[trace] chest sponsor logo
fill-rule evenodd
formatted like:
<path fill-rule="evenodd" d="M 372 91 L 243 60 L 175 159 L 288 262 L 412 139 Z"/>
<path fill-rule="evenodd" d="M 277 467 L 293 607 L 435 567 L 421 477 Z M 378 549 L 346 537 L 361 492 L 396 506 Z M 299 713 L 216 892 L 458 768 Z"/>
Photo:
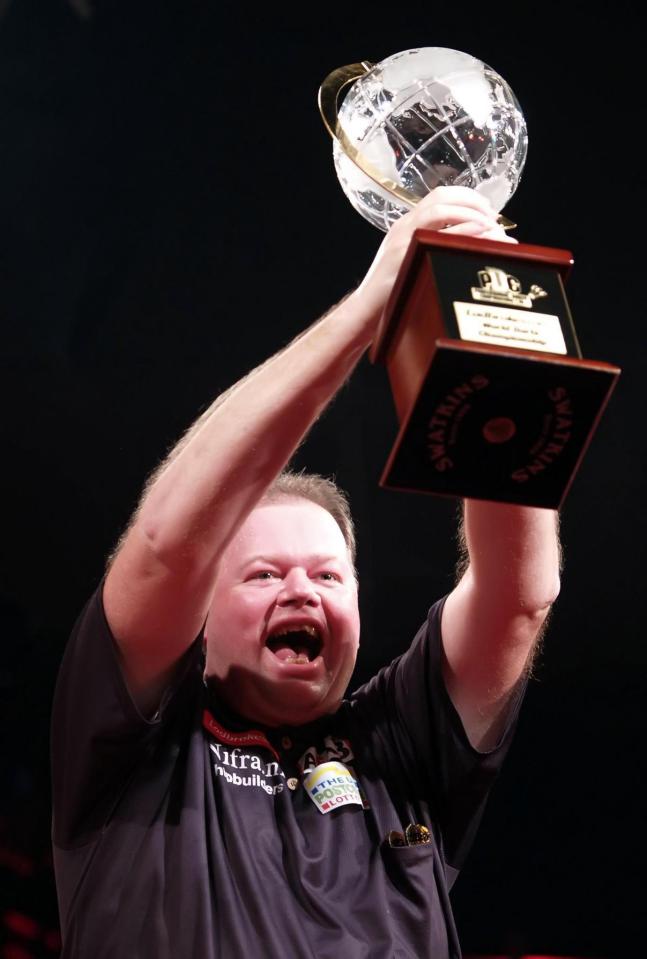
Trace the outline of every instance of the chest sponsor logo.
<path fill-rule="evenodd" d="M 321 764 L 310 771 L 304 779 L 304 785 L 309 796 L 321 813 L 325 814 L 346 805 L 363 805 L 357 781 L 351 771 L 337 760 Z"/>
<path fill-rule="evenodd" d="M 323 749 L 319 750 L 314 746 L 309 747 L 302 755 L 297 764 L 299 772 L 303 775 L 322 763 L 337 760 L 346 764 L 354 758 L 352 747 L 349 739 L 331 736 L 326 736 L 323 742 Z"/>
<path fill-rule="evenodd" d="M 234 786 L 259 788 L 269 795 L 277 795 L 284 791 L 285 784 L 285 774 L 277 761 L 266 762 L 258 755 L 238 748 L 228 749 L 219 743 L 210 743 L 209 747 L 212 753 L 214 774 Z"/>

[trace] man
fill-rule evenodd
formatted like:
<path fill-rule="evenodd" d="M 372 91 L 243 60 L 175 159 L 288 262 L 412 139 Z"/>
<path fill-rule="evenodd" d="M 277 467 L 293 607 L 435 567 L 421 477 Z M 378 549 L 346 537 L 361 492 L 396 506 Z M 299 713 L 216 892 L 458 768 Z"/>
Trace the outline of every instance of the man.
<path fill-rule="evenodd" d="M 464 526 L 470 564 L 452 594 L 435 606 L 407 653 L 342 703 L 360 639 L 351 524 L 343 497 L 326 481 L 282 474 L 295 448 L 352 371 L 371 340 L 414 229 L 423 227 L 504 240 L 488 202 L 468 188 L 440 188 L 391 228 L 362 284 L 319 322 L 222 396 L 194 425 L 150 483 L 100 589 L 85 609 L 64 659 L 54 709 L 54 843 L 65 956 L 84 957 L 322 957 L 457 957 L 460 953 L 447 897 L 510 739 L 532 649 L 559 587 L 559 555 L 555 515 L 552 511 L 467 501 Z"/>

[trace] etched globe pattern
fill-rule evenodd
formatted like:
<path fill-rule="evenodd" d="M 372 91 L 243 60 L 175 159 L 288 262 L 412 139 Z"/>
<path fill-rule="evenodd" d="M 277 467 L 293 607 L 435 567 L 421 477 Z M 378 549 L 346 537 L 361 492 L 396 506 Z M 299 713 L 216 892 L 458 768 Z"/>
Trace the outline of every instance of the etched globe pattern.
<path fill-rule="evenodd" d="M 347 138 L 371 167 L 421 199 L 432 189 L 443 184 L 471 187 L 487 197 L 497 211 L 501 210 L 517 188 L 527 153 L 527 130 L 517 99 L 507 83 L 493 69 L 468 54 L 443 48 L 425 48 L 400 52 L 378 64 L 352 85 L 338 113 L 338 120 Z M 365 174 L 334 140 L 334 161 L 338 179 L 353 207 L 372 224 L 385 231 L 413 206 L 400 201 Z"/>

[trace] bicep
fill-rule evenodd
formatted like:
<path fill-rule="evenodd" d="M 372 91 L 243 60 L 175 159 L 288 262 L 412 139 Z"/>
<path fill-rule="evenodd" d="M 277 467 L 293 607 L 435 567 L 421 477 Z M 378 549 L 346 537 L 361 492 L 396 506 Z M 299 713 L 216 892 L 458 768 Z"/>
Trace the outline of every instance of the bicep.
<path fill-rule="evenodd" d="M 214 571 L 210 569 L 197 570 L 187 563 L 186 568 L 171 569 L 161 562 L 146 542 L 137 525 L 130 531 L 109 569 L 104 582 L 103 601 L 107 621 L 118 648 L 122 670 L 130 692 L 144 715 L 154 711 L 182 656 L 195 639 L 204 624 L 213 588 Z"/>

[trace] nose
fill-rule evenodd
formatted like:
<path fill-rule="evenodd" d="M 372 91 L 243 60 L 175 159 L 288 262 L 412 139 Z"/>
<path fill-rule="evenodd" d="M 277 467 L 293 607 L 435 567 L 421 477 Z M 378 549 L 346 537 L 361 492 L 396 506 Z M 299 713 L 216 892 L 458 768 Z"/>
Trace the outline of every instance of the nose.
<path fill-rule="evenodd" d="M 304 570 L 299 568 L 293 568 L 284 577 L 277 598 L 277 606 L 317 606 L 321 605 L 321 599 L 312 582 Z"/>

